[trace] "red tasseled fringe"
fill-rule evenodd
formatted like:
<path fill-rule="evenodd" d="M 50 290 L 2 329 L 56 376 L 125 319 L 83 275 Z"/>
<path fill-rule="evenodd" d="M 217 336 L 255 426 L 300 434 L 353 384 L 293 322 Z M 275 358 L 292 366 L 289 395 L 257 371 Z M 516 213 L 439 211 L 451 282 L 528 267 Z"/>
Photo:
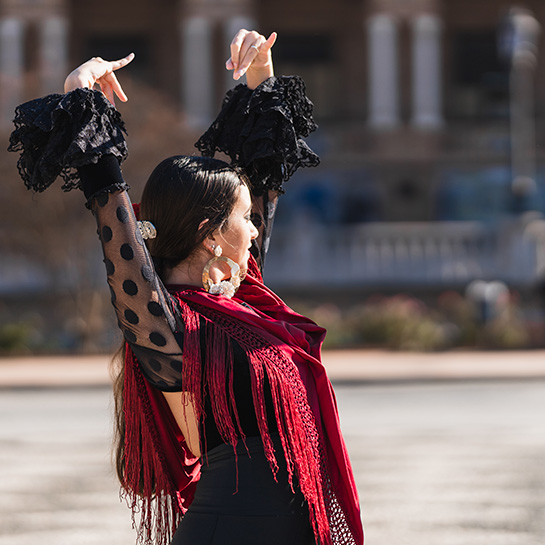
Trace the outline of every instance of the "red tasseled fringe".
<path fill-rule="evenodd" d="M 318 545 L 356 545 L 355 540 L 329 478 L 325 449 L 296 364 L 279 347 L 267 342 L 249 327 L 224 314 L 194 302 L 188 303 L 179 298 L 184 330 L 182 381 L 185 391 L 191 392 L 198 422 L 204 424 L 204 399 L 207 394 L 211 400 L 214 421 L 223 440 L 235 448 L 239 440 L 245 441 L 233 395 L 233 366 L 232 339 L 236 340 L 248 356 L 256 415 L 265 454 L 275 478 L 278 470 L 277 455 L 284 456 L 292 490 L 298 484 L 308 504 L 311 522 Z M 145 380 L 138 369 L 135 373 L 136 360 L 127 349 L 124 403 L 126 426 L 125 457 L 125 496 L 133 511 L 133 522 L 138 528 L 138 540 L 144 545 L 167 545 L 182 515 L 177 498 L 176 486 L 169 477 L 169 473 L 158 437 L 154 430 L 150 405 L 146 401 Z M 270 385 L 275 417 L 282 447 L 282 453 L 275 452 L 268 425 L 264 391 L 265 376 Z M 136 511 L 140 513 L 138 525 L 134 519 Z M 206 445 L 201 445 L 201 451 L 206 453 Z"/>
<path fill-rule="evenodd" d="M 137 543 L 144 545 L 166 545 L 170 542 L 181 519 L 181 510 L 175 488 L 169 477 L 167 466 L 161 451 L 159 441 L 156 435 L 150 406 L 146 401 L 147 395 L 144 378 L 137 368 L 138 363 L 130 349 L 126 346 L 124 392 L 124 401 L 123 405 L 125 424 L 124 478 L 121 495 L 132 510 L 133 526 L 137 531 Z"/>
<path fill-rule="evenodd" d="M 212 401 L 214 420 L 224 441 L 235 446 L 239 438 L 244 439 L 232 393 L 232 363 L 231 339 L 235 339 L 247 354 L 250 364 L 253 400 L 265 454 L 275 478 L 278 470 L 278 464 L 268 425 L 264 391 L 265 373 L 270 385 L 277 426 L 287 467 L 290 486 L 294 489 L 294 476 L 298 479 L 299 486 L 309 505 L 310 518 L 315 535 L 321 545 L 332 545 L 325 495 L 328 482 L 324 457 L 314 416 L 308 402 L 305 389 L 294 363 L 277 348 L 266 344 L 261 338 L 231 320 L 208 309 L 195 305 L 197 312 L 180 300 L 186 335 L 184 339 L 184 360 L 183 381 L 193 380 L 191 390 L 195 394 L 196 406 L 202 408 L 204 404 L 201 386 L 195 379 L 200 363 L 201 334 L 196 327 L 199 318 L 205 322 L 206 355 L 204 384 Z M 191 353 L 191 365 L 187 365 L 187 355 Z M 230 391 L 229 400 L 226 394 L 226 383 Z M 196 412 L 202 423 L 203 412 Z M 192 324 L 191 332 L 188 336 L 188 324 Z"/>

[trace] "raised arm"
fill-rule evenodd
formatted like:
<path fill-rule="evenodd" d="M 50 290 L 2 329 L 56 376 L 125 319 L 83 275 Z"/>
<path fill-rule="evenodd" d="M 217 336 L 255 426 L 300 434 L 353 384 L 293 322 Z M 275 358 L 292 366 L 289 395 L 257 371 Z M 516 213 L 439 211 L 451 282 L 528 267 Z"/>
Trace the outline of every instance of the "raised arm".
<path fill-rule="evenodd" d="M 312 116 L 313 105 L 306 96 L 304 83 L 297 77 L 274 77 L 271 49 L 276 39 L 276 33 L 272 33 L 267 39 L 258 33 L 240 30 L 231 43 L 231 56 L 226 63 L 226 68 L 233 71 L 233 76 L 236 81 L 245 73 L 247 78 L 247 85 L 239 85 L 227 93 L 218 117 L 195 145 L 203 155 L 212 156 L 218 151 L 228 154 L 232 163 L 243 168 L 250 178 L 252 188 L 253 210 L 252 220 L 260 232 L 252 251 L 262 271 L 268 248 L 279 194 L 283 193 L 283 185 L 299 167 L 318 165 L 319 159 L 306 144 L 303 139 L 316 129 Z"/>
<path fill-rule="evenodd" d="M 103 159 L 98 164 L 78 169 L 86 194 L 90 187 L 96 187 L 97 180 L 109 184 L 88 197 L 88 204 L 96 220 L 113 304 L 121 331 L 137 357 L 144 374 L 153 385 L 164 391 L 176 391 L 181 389 L 182 343 L 182 326 L 177 317 L 171 297 L 156 272 L 139 228 L 127 191 L 121 190 L 115 181 L 121 174 L 116 175 L 115 159 Z"/>
<path fill-rule="evenodd" d="M 174 311 L 170 297 L 156 273 L 140 232 L 120 169 L 120 163 L 127 155 L 123 122 L 119 113 L 100 91 L 91 90 L 95 84 L 99 84 L 112 103 L 115 94 L 122 100 L 127 100 L 113 72 L 129 63 L 132 57 L 110 62 L 95 58 L 84 64 L 67 78 L 64 95 L 55 94 L 23 104 L 16 109 L 15 128 L 10 139 L 10 151 L 22 151 L 18 164 L 21 175 L 28 188 L 43 192 L 60 175 L 65 179 L 63 190 L 81 188 L 96 219 L 113 303 L 121 330 L 137 356 L 144 372 L 152 384 L 164 390 L 180 389 L 181 342 L 177 332 L 182 329 Z"/>
<path fill-rule="evenodd" d="M 248 89 L 253 90 L 275 74 L 272 59 L 272 48 L 278 35 L 274 32 L 267 38 L 254 31 L 250 32 L 242 28 L 234 37 L 230 45 L 230 57 L 226 63 L 226 70 L 233 70 L 233 80 L 238 81 L 245 73 Z M 252 221 L 259 231 L 259 235 L 252 243 L 252 253 L 261 271 L 263 272 L 266 254 L 268 250 L 272 228 L 278 200 L 279 192 L 274 190 L 259 192 L 252 191 Z"/>
<path fill-rule="evenodd" d="M 173 302 L 157 273 L 146 246 L 124 183 L 118 161 L 110 156 L 104 156 L 94 163 L 78 168 L 82 188 L 88 200 L 87 205 L 92 211 L 97 223 L 98 231 L 103 250 L 108 282 L 120 329 L 139 361 L 143 371 L 152 384 L 163 390 L 177 390 L 181 388 L 180 375 L 182 360 L 181 345 L 183 341 L 181 334 L 175 333 L 181 329 L 173 309 Z M 128 100 L 115 75 L 115 71 L 127 65 L 135 57 L 131 54 L 123 59 L 111 62 L 98 58 L 94 58 L 73 71 L 65 80 L 65 93 L 81 87 L 93 88 L 95 84 L 100 85 L 102 91 L 113 105 L 115 93 L 123 102 Z"/>

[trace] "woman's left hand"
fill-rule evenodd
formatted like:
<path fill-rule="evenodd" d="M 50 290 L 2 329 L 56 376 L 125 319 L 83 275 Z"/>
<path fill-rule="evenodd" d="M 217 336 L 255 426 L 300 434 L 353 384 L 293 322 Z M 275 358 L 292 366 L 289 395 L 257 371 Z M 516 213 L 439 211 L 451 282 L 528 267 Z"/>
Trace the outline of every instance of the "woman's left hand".
<path fill-rule="evenodd" d="M 77 88 L 87 88 L 92 89 L 97 83 L 104 94 L 111 103 L 115 105 L 114 95 L 117 95 L 121 101 L 126 102 L 128 99 L 117 79 L 114 72 L 124 67 L 134 59 L 134 54 L 132 53 L 122 59 L 114 61 L 106 61 L 99 57 L 94 57 L 71 72 L 65 80 L 64 91 L 66 93 Z"/>
<path fill-rule="evenodd" d="M 271 51 L 278 35 L 274 32 L 267 38 L 255 31 L 248 31 L 242 28 L 235 36 L 232 41 L 230 46 L 231 56 L 226 63 L 226 68 L 233 71 L 233 77 L 236 81 L 245 74 L 247 78 L 247 84 L 250 89 L 254 89 L 265 80 L 274 75 Z"/>

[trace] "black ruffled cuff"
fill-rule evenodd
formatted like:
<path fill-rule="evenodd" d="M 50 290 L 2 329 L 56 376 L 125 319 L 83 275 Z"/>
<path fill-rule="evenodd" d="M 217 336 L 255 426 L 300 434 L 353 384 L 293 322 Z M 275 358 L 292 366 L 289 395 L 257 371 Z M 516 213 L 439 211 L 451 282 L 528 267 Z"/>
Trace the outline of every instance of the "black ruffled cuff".
<path fill-rule="evenodd" d="M 226 153 L 234 164 L 243 168 L 248 174 L 252 182 L 254 194 L 261 194 L 267 190 L 277 190 L 283 193 L 282 184 L 288 180 L 299 167 L 311 167 L 319 164 L 319 158 L 308 146 L 303 139 L 318 127 L 312 117 L 313 103 L 306 97 L 304 81 L 298 76 L 270 77 L 253 91 L 241 84 L 229 91 L 224 100 L 221 111 L 215 121 L 195 145 L 203 155 L 213 156 L 217 150 Z"/>
<path fill-rule="evenodd" d="M 97 162 L 104 155 L 114 155 L 120 162 L 127 158 L 128 152 L 123 133 L 126 133 L 123 121 L 120 114 L 101 92 L 84 88 L 80 88 L 63 95 L 54 94 L 25 103 L 17 107 L 14 120 L 15 128 L 10 137 L 9 151 L 22 151 L 18 163 L 19 172 L 27 188 L 41 193 L 50 186 L 60 174 L 64 181 L 62 188 L 65 192 L 81 186 L 77 168 Z"/>
<path fill-rule="evenodd" d="M 122 191 L 127 191 L 131 188 L 124 182 L 116 183 L 102 188 L 95 193 L 86 201 L 85 206 L 87 209 L 92 211 L 95 201 L 97 202 L 98 206 L 104 206 L 108 201 L 109 195 Z"/>
<path fill-rule="evenodd" d="M 87 200 L 86 205 L 87 209 L 92 209 L 93 202 L 97 200 L 100 204 L 108 194 L 123 190 L 127 192 L 130 188 L 123 179 L 120 167 L 117 158 L 112 155 L 104 155 L 95 163 L 78 167 L 78 175 L 81 181 L 81 188 Z"/>

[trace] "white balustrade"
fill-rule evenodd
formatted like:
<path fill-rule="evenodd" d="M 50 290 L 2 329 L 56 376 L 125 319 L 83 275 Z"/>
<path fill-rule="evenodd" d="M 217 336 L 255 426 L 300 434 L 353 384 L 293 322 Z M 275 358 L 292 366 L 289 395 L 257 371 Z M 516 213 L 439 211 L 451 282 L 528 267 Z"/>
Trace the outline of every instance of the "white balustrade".
<path fill-rule="evenodd" d="M 402 286 L 407 285 L 437 287 L 462 286 L 476 278 L 497 279 L 516 284 L 530 284 L 538 274 L 538 239 L 525 236 L 518 224 L 498 229 L 478 222 L 438 222 L 433 223 L 379 223 L 350 226 L 328 226 L 309 223 L 293 226 L 276 225 L 266 266 L 266 279 L 272 286 L 360 286 Z"/>

